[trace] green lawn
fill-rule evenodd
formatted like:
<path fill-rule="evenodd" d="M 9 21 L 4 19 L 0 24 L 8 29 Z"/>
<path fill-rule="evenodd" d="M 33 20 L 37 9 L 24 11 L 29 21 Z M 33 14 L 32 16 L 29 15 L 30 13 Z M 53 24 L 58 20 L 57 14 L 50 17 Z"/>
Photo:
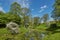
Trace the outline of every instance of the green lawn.
<path fill-rule="evenodd" d="M 0 29 L 0 40 L 5 40 L 6 38 L 13 38 L 14 37 L 15 38 L 15 40 L 29 40 L 29 39 L 32 35 L 34 35 L 34 33 L 31 33 L 28 37 L 25 37 L 25 35 L 24 35 L 26 32 L 28 32 L 30 29 L 26 29 L 26 28 L 22 27 L 19 28 L 19 34 L 18 35 L 14 35 L 14 36 L 10 34 L 10 32 L 8 32 L 8 30 L 6 28 L 2 28 Z M 54 34 L 45 35 L 45 37 L 43 38 L 43 40 L 60 40 L 60 32 L 57 33 L 54 33 Z M 36 31 L 38 33 L 38 32 L 45 32 L 46 30 L 45 30 L 47 27 L 45 25 L 41 25 L 33 29 L 31 29 L 31 31 Z M 40 40 L 37 38 L 37 36 L 34 36 L 34 40 Z M 60 31 L 60 29 L 57 30 Z M 36 34 L 37 35 L 37 34 Z"/>

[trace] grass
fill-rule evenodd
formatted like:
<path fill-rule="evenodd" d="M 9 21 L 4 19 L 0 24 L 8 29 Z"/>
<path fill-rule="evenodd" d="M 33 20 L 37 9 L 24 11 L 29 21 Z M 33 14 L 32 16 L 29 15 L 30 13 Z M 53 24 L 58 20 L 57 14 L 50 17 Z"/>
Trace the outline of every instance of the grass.
<path fill-rule="evenodd" d="M 60 33 L 57 33 L 53 34 L 45 36 L 44 40 L 60 40 Z"/>
<path fill-rule="evenodd" d="M 7 38 L 13 38 L 14 37 L 15 39 L 16 40 L 29 40 L 29 38 L 33 35 L 35 34 L 33 33 L 29 34 L 28 38 L 27 36 L 26 38 L 25 33 L 26 33 L 30 30 L 23 27 L 20 27 L 19 30 L 20 33 L 19 34 L 14 36 L 12 34 L 11 36 L 10 32 L 7 32 L 9 31 L 5 28 L 1 28 L 0 31 L 0 40 L 5 40 Z M 60 33 L 53 33 L 55 34 L 45 35 L 46 36 L 42 39 L 45 40 L 60 40 Z M 45 32 L 46 30 L 44 29 L 48 28 L 44 25 L 39 25 L 41 26 L 35 27 L 34 29 L 30 29 L 33 31 L 40 32 Z M 34 35 L 34 40 L 39 40 L 37 37 L 37 33 L 35 37 Z M 60 29 L 57 30 L 60 31 Z M 28 35 L 28 34 L 27 33 L 27 35 Z"/>

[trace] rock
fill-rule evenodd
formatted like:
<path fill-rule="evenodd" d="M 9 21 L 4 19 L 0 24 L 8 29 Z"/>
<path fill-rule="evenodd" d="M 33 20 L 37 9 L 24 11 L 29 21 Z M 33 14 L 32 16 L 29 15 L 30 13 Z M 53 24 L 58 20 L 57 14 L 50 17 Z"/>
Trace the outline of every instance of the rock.
<path fill-rule="evenodd" d="M 11 33 L 12 34 L 18 34 L 19 32 L 18 27 L 19 29 L 19 25 L 13 22 L 9 22 L 11 23 L 8 23 L 6 27 Z"/>

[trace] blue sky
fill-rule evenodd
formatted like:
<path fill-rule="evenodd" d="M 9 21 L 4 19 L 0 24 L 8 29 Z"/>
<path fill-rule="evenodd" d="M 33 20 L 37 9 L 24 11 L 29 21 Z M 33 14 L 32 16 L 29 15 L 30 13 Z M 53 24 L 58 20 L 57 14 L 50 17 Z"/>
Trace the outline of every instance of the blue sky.
<path fill-rule="evenodd" d="M 31 13 L 33 17 L 37 16 L 41 17 L 46 13 L 48 13 L 51 17 L 51 12 L 53 9 L 53 7 L 52 7 L 55 1 L 56 0 L 22 0 L 24 1 L 20 0 L 0 0 L 0 11 L 8 12 L 10 8 L 10 5 L 14 2 L 16 1 L 17 2 L 23 7 L 26 7 L 30 9 L 31 11 Z"/>

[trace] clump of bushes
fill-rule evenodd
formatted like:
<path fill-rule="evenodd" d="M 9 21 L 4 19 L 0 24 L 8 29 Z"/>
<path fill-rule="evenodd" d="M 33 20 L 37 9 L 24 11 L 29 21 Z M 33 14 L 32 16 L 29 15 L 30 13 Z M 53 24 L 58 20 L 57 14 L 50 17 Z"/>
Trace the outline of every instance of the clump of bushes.
<path fill-rule="evenodd" d="M 56 30 L 57 26 L 57 24 L 55 23 L 49 25 L 51 26 L 45 30 L 49 31 L 53 31 Z"/>

